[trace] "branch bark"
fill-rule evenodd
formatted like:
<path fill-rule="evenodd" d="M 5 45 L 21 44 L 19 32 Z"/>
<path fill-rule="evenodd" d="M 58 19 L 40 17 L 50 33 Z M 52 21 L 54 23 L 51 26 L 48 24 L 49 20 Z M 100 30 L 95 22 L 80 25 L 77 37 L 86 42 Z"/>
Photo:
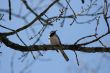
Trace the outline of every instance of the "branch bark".
<path fill-rule="evenodd" d="M 8 47 L 12 49 L 24 52 L 31 51 L 40 51 L 38 50 L 42 51 L 40 50 L 44 51 L 51 50 L 55 50 L 55 48 L 58 48 L 59 49 L 63 47 L 59 47 L 56 45 L 37 45 L 23 46 L 18 44 L 11 41 L 7 38 L 2 36 L 0 36 L 0 41 L 1 41 Z M 82 47 L 81 44 L 76 44 L 78 45 L 61 45 L 64 47 L 63 50 L 67 50 L 78 51 L 89 53 L 102 52 L 110 52 L 110 47 L 105 48 L 103 47 Z"/>

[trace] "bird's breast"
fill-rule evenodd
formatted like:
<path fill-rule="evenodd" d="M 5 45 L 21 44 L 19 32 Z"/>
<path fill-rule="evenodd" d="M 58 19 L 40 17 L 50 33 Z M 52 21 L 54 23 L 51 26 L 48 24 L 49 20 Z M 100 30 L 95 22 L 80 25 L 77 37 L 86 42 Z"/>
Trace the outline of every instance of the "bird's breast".
<path fill-rule="evenodd" d="M 59 37 L 53 36 L 51 37 L 50 38 L 51 45 L 60 45 L 60 40 L 57 38 Z"/>

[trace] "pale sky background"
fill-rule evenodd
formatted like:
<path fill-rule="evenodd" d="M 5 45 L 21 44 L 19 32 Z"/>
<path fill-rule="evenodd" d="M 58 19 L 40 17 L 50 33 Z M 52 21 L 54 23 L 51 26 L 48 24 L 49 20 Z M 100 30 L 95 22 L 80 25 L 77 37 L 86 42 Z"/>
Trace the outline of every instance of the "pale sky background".
<path fill-rule="evenodd" d="M 43 52 L 44 56 L 39 56 L 37 60 L 34 60 L 31 54 L 23 61 L 25 62 L 21 62 L 21 59 L 19 60 L 22 54 L 21 52 L 11 49 L 2 44 L 2 46 L 0 49 L 3 53 L 0 56 L 0 73 L 11 73 L 11 63 L 12 57 L 14 57 L 13 64 L 14 64 L 13 69 L 14 69 L 14 73 L 23 73 L 21 72 L 28 64 L 32 63 L 30 67 L 23 72 L 26 73 L 109 73 L 110 71 L 110 62 L 109 64 L 110 58 L 110 54 L 108 53 L 91 53 L 77 52 L 80 65 L 81 66 L 77 66 L 76 59 L 73 51 L 65 51 L 70 59 L 67 63 L 64 59 L 61 54 L 59 54 L 55 51 L 45 51 L 47 52 L 42 51 L 42 54 Z M 60 27 L 59 23 L 54 23 L 54 25 L 52 26 L 48 26 L 45 31 L 40 40 L 37 44 L 50 44 L 48 39 L 50 31 L 54 30 L 58 30 L 57 33 L 59 36 L 63 44 L 74 44 L 75 41 L 82 37 L 95 33 L 95 30 L 96 22 L 92 22 L 91 24 L 77 24 L 75 23 L 71 26 L 68 24 L 72 22 L 72 20 L 71 19 L 67 19 L 64 25 L 64 27 Z M 0 24 L 13 29 L 16 29 L 22 26 L 27 23 L 22 20 L 13 16 L 11 21 L 8 20 L 8 14 L 3 12 L 5 21 L 0 21 Z M 21 15 L 23 15 L 27 12 L 28 12 L 24 5 L 19 1 L 21 0 L 11 0 L 12 2 L 12 12 L 17 13 L 15 14 L 19 13 L 19 9 L 22 7 L 23 10 Z M 77 13 L 81 11 L 81 6 L 85 6 L 88 4 L 89 0 L 85 0 L 85 4 L 83 5 L 80 0 L 71 0 L 71 5 L 75 11 Z M 103 24 L 105 24 L 101 16 L 100 24 L 98 28 L 99 36 L 107 31 L 107 27 Z M 29 41 L 27 36 L 26 31 L 21 31 L 23 32 L 18 33 L 23 40 L 28 45 L 32 44 L 35 40 L 34 38 L 31 42 Z M 58 6 L 54 6 L 47 12 L 47 16 L 51 17 L 51 16 L 59 14 L 59 10 Z M 8 9 L 8 0 L 0 0 L 0 9 Z M 45 0 L 43 4 L 39 5 L 39 7 L 43 6 L 44 8 L 36 12 L 38 13 L 44 9 L 49 4 L 51 0 Z M 7 37 L 12 41 L 16 43 L 22 44 L 16 36 L 15 35 L 13 36 Z M 38 32 L 40 27 L 42 27 L 38 21 L 34 24 L 33 23 L 33 28 Z M 106 36 L 102 41 L 108 46 L 110 45 L 109 36 Z M 99 43 L 95 43 L 93 44 L 87 45 L 92 47 L 95 46 L 101 46 L 101 44 Z M 34 18 L 33 15 L 31 15 L 27 18 L 28 22 L 30 22 Z M 83 18 L 78 18 L 79 21 L 84 21 L 88 19 L 87 17 L 81 17 Z M 32 3 L 34 4 L 29 4 L 33 7 L 40 3 L 38 3 L 37 1 Z M 99 7 L 103 2 L 103 0 L 102 0 L 98 0 Z M 2 29 L 0 26 L 0 32 L 5 32 L 8 30 Z M 85 42 L 90 40 L 94 38 L 89 38 L 91 39 L 81 41 L 81 42 Z M 30 35 L 32 35 L 32 31 L 31 33 L 29 28 L 28 30 L 27 30 Z M 97 8 L 96 6 L 91 12 L 94 12 Z M 68 15 L 73 13 L 69 10 Z M 35 52 L 33 53 L 37 56 L 39 55 Z M 35 0 L 29 0 L 30 3 Z M 66 4 L 65 1 L 64 4 Z M 65 0 L 60 0 L 63 1 Z M 2 13 L 1 11 L 0 13 Z"/>

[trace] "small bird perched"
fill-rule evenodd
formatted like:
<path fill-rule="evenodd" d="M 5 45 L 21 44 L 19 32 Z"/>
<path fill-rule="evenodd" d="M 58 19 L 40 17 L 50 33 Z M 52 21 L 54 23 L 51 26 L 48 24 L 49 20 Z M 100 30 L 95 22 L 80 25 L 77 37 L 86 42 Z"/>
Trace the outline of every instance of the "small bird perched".
<path fill-rule="evenodd" d="M 61 42 L 57 34 L 56 35 L 56 31 L 51 31 L 50 34 L 50 41 L 51 45 L 57 45 L 61 47 Z M 64 49 L 59 48 L 61 49 L 59 49 L 61 53 L 67 62 L 69 59 L 66 54 L 63 50 Z M 57 51 L 58 51 L 58 50 L 57 49 Z"/>

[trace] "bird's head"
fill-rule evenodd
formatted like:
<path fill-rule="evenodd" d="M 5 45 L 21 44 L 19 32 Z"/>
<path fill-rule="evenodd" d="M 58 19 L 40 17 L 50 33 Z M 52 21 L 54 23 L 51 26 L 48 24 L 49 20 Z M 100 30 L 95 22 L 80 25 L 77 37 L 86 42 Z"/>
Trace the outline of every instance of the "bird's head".
<path fill-rule="evenodd" d="M 56 34 L 56 32 L 57 30 L 53 31 L 50 32 L 50 37 L 51 37 Z"/>

